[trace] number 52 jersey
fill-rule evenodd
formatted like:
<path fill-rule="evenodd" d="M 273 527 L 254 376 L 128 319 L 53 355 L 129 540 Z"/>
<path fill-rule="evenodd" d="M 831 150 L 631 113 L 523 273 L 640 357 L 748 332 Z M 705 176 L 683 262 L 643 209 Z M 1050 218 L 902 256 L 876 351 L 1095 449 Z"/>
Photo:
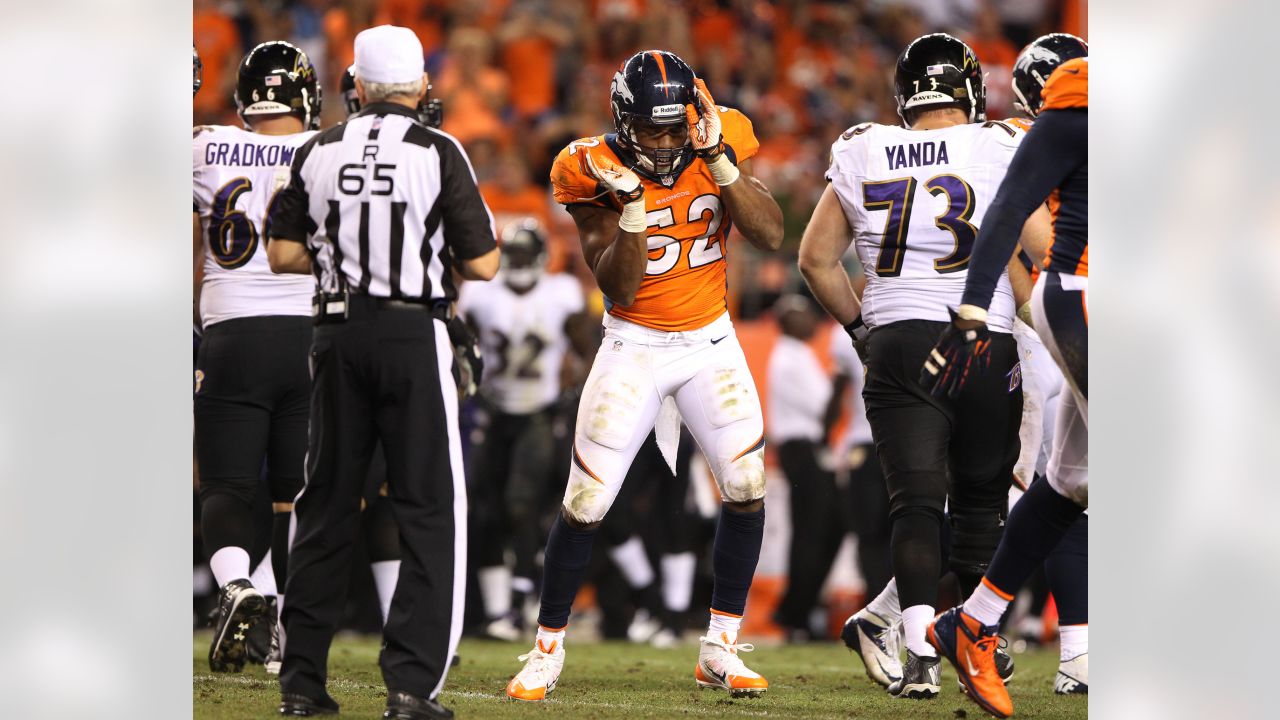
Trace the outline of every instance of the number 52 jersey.
<path fill-rule="evenodd" d="M 872 327 L 910 319 L 949 321 L 948 309 L 959 305 L 978 229 L 1024 134 L 1002 122 L 989 122 L 929 130 L 915 130 L 869 123 L 850 128 L 832 145 L 831 164 L 827 174 L 853 231 L 857 255 L 868 277 L 862 299 L 863 322 Z M 1007 273 L 1002 275 L 989 310 L 989 328 L 1010 333 L 1015 308 Z"/>
<path fill-rule="evenodd" d="M 204 327 L 229 319 L 258 316 L 310 316 L 315 280 L 306 275 L 275 275 L 267 261 L 268 216 L 277 193 L 289 180 L 290 167 L 295 151 L 316 133 L 311 131 L 287 135 L 265 135 L 230 126 L 202 126 L 193 131 L 193 211 L 199 214 L 204 243 L 204 278 L 201 293 L 201 316 Z"/>

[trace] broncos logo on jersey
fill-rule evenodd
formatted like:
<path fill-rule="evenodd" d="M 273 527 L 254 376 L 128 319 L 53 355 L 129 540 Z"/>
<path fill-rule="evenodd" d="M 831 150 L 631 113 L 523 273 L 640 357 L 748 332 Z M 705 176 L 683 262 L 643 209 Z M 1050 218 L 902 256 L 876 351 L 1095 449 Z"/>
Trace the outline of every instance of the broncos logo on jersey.
<path fill-rule="evenodd" d="M 609 314 L 649 327 L 666 331 L 686 331 L 706 326 L 726 311 L 726 240 L 732 223 L 720 195 L 720 190 L 701 159 L 697 159 L 681 172 L 670 187 L 641 176 L 645 192 L 649 261 L 635 301 L 628 306 L 606 303 Z M 550 174 L 556 201 L 567 206 L 582 204 L 617 208 L 617 203 L 581 170 L 579 152 L 623 164 L 613 134 L 579 139 L 568 145 L 557 157 Z M 720 108 L 726 151 L 736 163 L 754 156 L 760 147 L 749 120 L 735 109 Z"/>

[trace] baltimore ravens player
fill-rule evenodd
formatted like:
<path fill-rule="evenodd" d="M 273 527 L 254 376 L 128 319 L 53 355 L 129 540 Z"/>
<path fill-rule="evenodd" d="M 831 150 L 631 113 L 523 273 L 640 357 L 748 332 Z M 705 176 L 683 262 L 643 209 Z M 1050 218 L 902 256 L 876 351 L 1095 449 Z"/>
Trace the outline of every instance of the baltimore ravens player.
<path fill-rule="evenodd" d="M 197 257 L 204 260 L 198 307 L 203 334 L 195 375 L 195 447 L 201 475 L 202 534 L 213 574 L 221 590 L 209 663 L 212 671 L 241 670 L 246 658 L 246 638 L 260 623 L 269 622 L 266 599 L 250 582 L 250 551 L 254 543 L 251 505 L 265 460 L 274 514 L 271 553 L 277 588 L 285 587 L 289 519 L 293 500 L 302 487 L 309 409 L 310 379 L 308 364 L 311 330 L 311 278 L 272 274 L 266 259 L 267 220 L 274 198 L 287 181 L 295 150 L 312 136 L 319 119 L 321 100 L 314 69 L 304 52 L 289 43 L 278 41 L 259 44 L 246 55 L 239 67 L 235 101 L 246 128 L 215 126 L 196 127 L 193 142 L 193 205 L 199 224 L 194 240 Z"/>
<path fill-rule="evenodd" d="M 891 545 L 908 657 L 900 678 L 888 687 L 894 696 L 921 699 L 938 696 L 939 658 L 924 634 L 933 617 L 942 560 L 940 540 L 945 504 L 951 527 L 950 567 L 966 590 L 977 584 L 1000 538 L 1012 468 L 1017 457 L 1022 395 L 1016 379 L 1017 350 L 1010 333 L 1014 309 L 1008 280 L 1000 275 L 991 314 L 993 332 L 988 335 L 990 366 L 959 398 L 934 398 L 919 385 L 919 369 L 959 299 L 978 227 L 1024 134 L 1000 122 L 985 122 L 985 86 L 979 61 L 967 44 L 942 32 L 914 39 L 899 57 L 895 73 L 895 97 L 905 128 L 866 123 L 849 129 L 833 143 L 829 181 L 800 244 L 800 269 L 822 305 L 852 334 L 860 336 L 869 328 L 865 404 L 890 496 Z M 860 304 L 839 261 L 852 240 L 868 277 Z"/>
<path fill-rule="evenodd" d="M 557 156 L 551 172 L 555 199 L 566 206 L 578 228 L 585 258 L 607 300 L 604 338 L 585 385 L 577 417 L 568 481 L 562 508 L 547 541 L 538 633 L 523 669 L 508 683 L 507 694 L 520 700 L 541 700 L 555 688 L 564 664 L 564 640 L 570 609 L 588 564 L 592 541 L 640 446 L 656 426 L 660 447 L 679 429 L 672 419 L 682 418 L 710 464 L 723 499 L 713 552 L 713 589 L 708 629 L 693 673 L 698 686 L 729 690 L 732 695 L 764 693 L 768 681 L 744 665 L 740 653 L 754 648 L 736 641 L 764 533 L 764 442 L 760 400 L 727 311 L 725 283 L 729 228 L 735 225 L 749 242 L 766 252 L 778 249 L 783 237 L 782 213 L 772 195 L 752 174 L 751 158 L 759 148 L 749 120 L 738 111 L 716 105 L 703 81 L 675 54 L 652 49 L 631 56 L 613 77 L 610 95 L 615 132 L 573 141 Z M 679 415 L 662 408 L 669 397 Z"/>
<path fill-rule="evenodd" d="M 1052 212 L 1052 236 L 1044 251 L 1045 263 L 1031 298 L 1035 329 L 1066 377 L 1068 389 L 1060 400 L 1046 482 L 1034 483 L 1010 513 L 1006 532 L 981 584 L 961 606 L 942 613 L 929 627 L 929 640 L 957 669 L 969 696 L 994 717 L 1009 717 L 1014 709 L 1004 684 L 993 680 L 996 626 L 1018 588 L 1059 543 L 1088 506 L 1088 57 L 1063 62 L 1051 75 L 1042 92 L 1043 107 L 1000 188 L 974 249 L 973 264 L 960 305 L 931 352 L 932 366 L 925 364 L 920 381 L 940 392 L 960 393 L 975 379 L 969 369 L 985 365 L 995 269 L 1018 242 L 1018 227 L 1048 199 Z M 1034 252 L 1043 248 L 1023 237 L 1023 246 Z"/>
<path fill-rule="evenodd" d="M 545 232 L 535 219 L 527 218 L 509 224 L 502 230 L 500 268 L 495 282 L 463 284 L 457 310 L 477 331 L 486 365 L 479 395 L 484 407 L 483 438 L 472 453 L 470 502 L 474 519 L 471 550 L 475 559 L 489 636 L 514 641 L 520 637 L 524 596 L 534 589 L 537 555 L 542 542 L 541 517 L 555 445 L 552 433 L 553 413 L 561 391 L 561 368 L 569 346 L 581 357 L 589 358 L 595 342 L 581 284 L 570 274 L 546 273 L 547 247 Z M 508 545 L 514 554 L 514 568 L 508 568 L 503 557 Z"/>

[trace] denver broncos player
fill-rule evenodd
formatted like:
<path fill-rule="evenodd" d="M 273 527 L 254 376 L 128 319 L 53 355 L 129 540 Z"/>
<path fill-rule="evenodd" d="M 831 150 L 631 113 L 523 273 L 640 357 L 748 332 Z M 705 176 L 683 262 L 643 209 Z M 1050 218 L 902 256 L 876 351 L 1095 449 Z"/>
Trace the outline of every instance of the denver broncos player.
<path fill-rule="evenodd" d="M 955 667 L 971 698 L 997 718 L 1014 714 L 1008 692 L 996 676 L 992 655 L 997 644 L 996 626 L 1017 589 L 1058 544 L 1088 505 L 1087 357 L 1088 346 L 1088 57 L 1068 60 L 1052 73 L 1043 91 L 1043 109 L 1010 166 L 976 242 L 962 302 L 952 323 L 944 330 L 931 355 L 940 371 L 923 370 L 922 383 L 948 390 L 962 386 L 974 361 L 981 363 L 988 331 L 985 320 L 999 270 L 1015 245 L 1022 223 L 1049 197 L 1053 231 L 1045 255 L 1045 268 L 1036 283 L 1031 302 L 1035 328 L 1068 380 L 1059 408 L 1045 483 L 1035 483 L 1011 511 L 1002 541 L 981 584 L 962 605 L 940 615 L 929 627 L 928 639 Z"/>
<path fill-rule="evenodd" d="M 768 681 L 745 666 L 738 653 L 754 649 L 736 640 L 763 537 L 764 517 L 763 425 L 759 398 L 726 309 L 726 257 L 730 227 L 736 225 L 748 241 L 762 250 L 777 250 L 783 238 L 782 213 L 771 193 L 753 176 L 750 159 L 759 148 L 749 120 L 738 111 L 716 105 L 705 85 L 683 60 L 668 51 L 636 52 L 614 76 L 610 93 L 615 132 L 573 141 L 558 155 L 551 171 L 555 197 L 575 219 L 586 260 L 607 300 L 604 339 L 584 388 L 577 417 L 568 482 L 561 511 L 547 539 L 538 634 L 523 669 L 508 683 L 507 694 L 520 700 L 541 700 L 554 689 L 564 663 L 564 637 L 571 606 L 589 561 L 591 543 L 640 446 L 657 424 L 660 444 L 674 416 L 659 409 L 669 397 L 710 463 L 723 500 L 714 547 L 711 617 L 694 672 L 698 686 L 726 689 L 733 695 L 757 695 L 767 690 Z"/>

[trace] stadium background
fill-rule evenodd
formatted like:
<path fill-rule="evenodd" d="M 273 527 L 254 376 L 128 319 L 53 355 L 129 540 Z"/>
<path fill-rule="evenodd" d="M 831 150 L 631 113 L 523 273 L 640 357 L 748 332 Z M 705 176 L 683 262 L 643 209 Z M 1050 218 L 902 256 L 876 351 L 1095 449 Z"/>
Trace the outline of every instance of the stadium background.
<path fill-rule="evenodd" d="M 728 301 L 767 414 L 766 365 L 778 330 L 767 310 L 782 293 L 805 291 L 794 262 L 801 233 L 822 190 L 830 142 L 848 126 L 863 121 L 899 123 L 891 95 L 894 58 L 910 40 L 926 32 L 948 31 L 972 45 L 987 73 L 989 118 L 1011 116 L 1010 69 L 1021 47 L 1044 32 L 1067 31 L 1088 39 L 1085 0 L 855 0 L 848 2 L 709 0 L 688 3 L 666 0 L 194 0 L 193 42 L 204 63 L 204 87 L 194 101 L 195 124 L 239 124 L 232 98 L 237 62 L 258 42 L 284 38 L 303 48 L 315 64 L 323 90 L 323 127 L 345 117 L 337 82 L 353 58 L 353 36 L 366 27 L 387 23 L 413 28 L 423 43 L 434 96 L 444 101 L 444 129 L 464 143 L 499 227 L 517 216 L 534 215 L 550 230 L 552 269 L 575 274 L 600 310 L 599 293 L 582 259 L 572 220 L 551 198 L 547 171 L 557 152 L 573 139 L 612 131 L 607 95 L 611 76 L 624 59 L 639 49 L 664 48 L 679 54 L 706 80 L 718 103 L 741 109 L 752 121 L 761 146 L 754 168 L 782 206 L 787 234 L 781 252 L 766 256 L 745 243 L 731 242 Z M 746 634 L 777 634 L 768 617 L 785 583 L 788 525 L 785 483 L 768 453 L 770 510 L 765 545 L 748 608 Z M 828 603 L 833 624 L 861 605 L 862 588 L 847 541 L 829 581 Z M 377 611 L 357 560 L 347 624 L 355 629 L 377 630 Z M 197 507 L 193 589 L 198 626 L 215 588 L 203 564 Z M 835 327 L 827 324 L 812 343 L 826 365 L 828 336 Z"/>

